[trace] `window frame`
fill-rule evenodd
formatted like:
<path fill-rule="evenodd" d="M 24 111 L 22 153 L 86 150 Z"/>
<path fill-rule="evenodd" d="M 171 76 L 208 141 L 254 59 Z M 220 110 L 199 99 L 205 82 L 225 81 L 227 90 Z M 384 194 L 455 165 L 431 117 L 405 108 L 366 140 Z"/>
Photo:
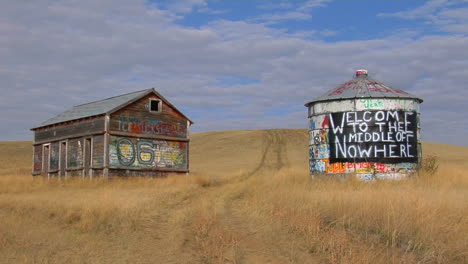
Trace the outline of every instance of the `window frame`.
<path fill-rule="evenodd" d="M 161 99 L 151 98 L 149 100 L 148 111 L 151 113 L 161 113 L 162 111 L 162 105 L 163 107 L 162 101 Z M 158 110 L 156 111 L 152 110 L 151 107 L 153 101 L 159 102 L 158 103 Z"/>

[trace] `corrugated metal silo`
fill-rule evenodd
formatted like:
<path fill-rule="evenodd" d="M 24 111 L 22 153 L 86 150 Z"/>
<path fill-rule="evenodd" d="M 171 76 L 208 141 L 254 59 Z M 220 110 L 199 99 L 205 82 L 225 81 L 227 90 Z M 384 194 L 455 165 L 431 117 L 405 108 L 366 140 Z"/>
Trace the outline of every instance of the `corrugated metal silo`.
<path fill-rule="evenodd" d="M 305 105 L 308 109 L 310 142 L 309 143 L 310 174 L 323 174 L 348 178 L 354 175 L 359 179 L 365 180 L 378 179 L 399 179 L 409 176 L 415 172 L 419 165 L 421 160 L 420 123 L 420 104 L 423 100 L 399 89 L 395 89 L 369 77 L 367 70 L 357 70 L 354 78 L 329 91 L 323 95 L 309 102 Z"/>

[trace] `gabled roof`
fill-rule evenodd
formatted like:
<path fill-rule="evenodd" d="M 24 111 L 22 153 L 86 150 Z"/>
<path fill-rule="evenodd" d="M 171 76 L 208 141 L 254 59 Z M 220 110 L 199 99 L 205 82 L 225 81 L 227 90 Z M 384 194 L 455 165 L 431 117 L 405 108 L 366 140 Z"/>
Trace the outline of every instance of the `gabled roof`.
<path fill-rule="evenodd" d="M 110 114 L 140 99 L 149 94 L 153 93 L 159 97 L 163 101 L 170 106 L 193 124 L 193 121 L 186 116 L 153 88 L 144 90 L 113 97 L 102 100 L 79 105 L 75 106 L 72 108 L 56 116 L 45 121 L 32 129 L 33 130 L 42 127 L 60 123 L 95 116 L 106 114 Z"/>
<path fill-rule="evenodd" d="M 307 106 L 317 102 L 341 100 L 359 98 L 374 98 L 405 99 L 413 99 L 417 100 L 421 103 L 423 99 L 417 97 L 400 89 L 395 89 L 386 85 L 379 81 L 368 77 L 367 70 L 358 70 L 356 73 L 355 78 L 344 83 L 328 91 L 324 94 L 305 104 Z"/>

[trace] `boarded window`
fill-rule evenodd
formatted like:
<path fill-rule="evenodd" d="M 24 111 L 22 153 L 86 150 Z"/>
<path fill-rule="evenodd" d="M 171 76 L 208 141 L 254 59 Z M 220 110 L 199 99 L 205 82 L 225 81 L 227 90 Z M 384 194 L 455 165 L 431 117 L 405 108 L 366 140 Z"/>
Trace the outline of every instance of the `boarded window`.
<path fill-rule="evenodd" d="M 100 136 L 94 136 L 93 139 L 93 148 L 92 163 L 93 167 L 101 167 L 105 164 L 103 164 L 104 158 L 104 136 L 102 135 L 98 135 Z"/>
<path fill-rule="evenodd" d="M 81 139 L 76 139 L 72 140 L 69 140 L 68 145 L 68 153 L 67 157 L 68 157 L 67 163 L 67 167 L 69 168 L 73 168 L 82 167 L 83 165 L 83 140 Z"/>
<path fill-rule="evenodd" d="M 50 170 L 58 170 L 59 162 L 59 143 L 57 142 L 51 144 L 50 153 Z"/>

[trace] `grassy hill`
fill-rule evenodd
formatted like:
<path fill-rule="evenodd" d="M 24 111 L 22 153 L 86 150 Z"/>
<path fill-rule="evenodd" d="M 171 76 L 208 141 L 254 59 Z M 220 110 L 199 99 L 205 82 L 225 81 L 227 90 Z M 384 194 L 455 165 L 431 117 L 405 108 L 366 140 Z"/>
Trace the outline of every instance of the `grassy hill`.
<path fill-rule="evenodd" d="M 409 180 L 394 182 L 376 182 L 370 183 L 311 180 L 307 171 L 307 148 L 308 136 L 306 130 L 242 130 L 210 132 L 193 134 L 190 149 L 191 175 L 176 175 L 160 179 L 120 179 L 111 181 L 74 179 L 65 181 L 50 181 L 30 176 L 32 150 L 30 142 L 0 142 L 0 263 L 253 263 L 466 263 L 468 259 L 468 147 L 428 143 L 423 144 L 424 155 L 437 155 L 441 167 L 435 175 L 423 174 Z"/>

